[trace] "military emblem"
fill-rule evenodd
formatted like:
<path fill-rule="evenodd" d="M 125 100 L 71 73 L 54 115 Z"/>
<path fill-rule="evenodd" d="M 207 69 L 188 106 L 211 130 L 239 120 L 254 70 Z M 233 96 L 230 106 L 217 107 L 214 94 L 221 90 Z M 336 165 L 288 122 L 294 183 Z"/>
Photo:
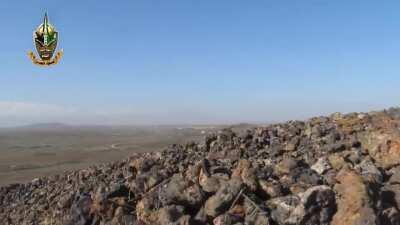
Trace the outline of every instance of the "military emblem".
<path fill-rule="evenodd" d="M 61 50 L 56 53 L 54 57 L 53 56 L 56 50 L 58 41 L 58 33 L 53 25 L 49 23 L 47 13 L 45 13 L 44 19 L 43 23 L 39 25 L 33 34 L 33 39 L 39 59 L 31 50 L 28 54 L 33 63 L 37 65 L 48 66 L 57 64 L 63 55 L 63 51 Z"/>

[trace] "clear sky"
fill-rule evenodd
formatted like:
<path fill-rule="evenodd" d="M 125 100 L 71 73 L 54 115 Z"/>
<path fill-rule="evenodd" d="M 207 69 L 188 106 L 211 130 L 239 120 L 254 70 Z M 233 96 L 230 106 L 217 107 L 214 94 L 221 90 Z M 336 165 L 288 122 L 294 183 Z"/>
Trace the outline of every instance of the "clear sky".
<path fill-rule="evenodd" d="M 107 1 L 92 0 L 78 1 L 1 0 L 0 8 L 0 127 L 29 123 L 50 122 L 113 124 L 151 124 L 265 122 L 307 118 L 311 116 L 336 112 L 365 111 L 398 105 L 400 98 L 400 1 L 355 1 L 301 0 L 265 1 L 205 0 L 199 1 L 177 0 L 159 1 L 143 0 Z M 48 10 L 50 22 L 56 26 L 60 36 L 59 47 L 64 49 L 65 54 L 59 65 L 49 68 L 43 68 L 33 65 L 27 56 L 28 50 L 34 50 L 31 33 L 42 21 L 43 13 Z"/>

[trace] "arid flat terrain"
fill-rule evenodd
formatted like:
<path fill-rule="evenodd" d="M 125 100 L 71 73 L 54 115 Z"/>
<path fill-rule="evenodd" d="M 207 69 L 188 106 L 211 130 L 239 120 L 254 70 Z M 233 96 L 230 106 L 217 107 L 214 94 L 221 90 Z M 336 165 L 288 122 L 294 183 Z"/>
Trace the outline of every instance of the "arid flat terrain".
<path fill-rule="evenodd" d="M 123 126 L 118 127 L 100 126 L 69 126 L 61 124 L 42 124 L 15 128 L 0 128 L 0 185 L 18 182 L 27 182 L 37 177 L 59 173 L 64 171 L 84 168 L 91 165 L 113 161 L 128 157 L 131 153 L 138 152 L 148 152 L 161 150 L 172 143 L 182 143 L 193 140 L 194 141 L 201 139 L 205 133 L 217 128 L 208 126 L 186 127 L 164 126 L 151 126 L 145 127 Z"/>

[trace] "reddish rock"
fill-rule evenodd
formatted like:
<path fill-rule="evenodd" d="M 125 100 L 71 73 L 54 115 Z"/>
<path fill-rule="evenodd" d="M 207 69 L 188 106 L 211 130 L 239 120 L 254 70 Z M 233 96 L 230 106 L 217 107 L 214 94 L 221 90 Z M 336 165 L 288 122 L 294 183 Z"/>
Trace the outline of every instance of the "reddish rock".
<path fill-rule="evenodd" d="M 362 177 L 354 171 L 347 169 L 343 169 L 337 176 L 338 184 L 335 186 L 335 190 L 338 194 L 339 198 L 337 204 L 337 212 L 334 216 L 331 224 L 334 225 L 372 225 L 377 224 L 377 217 L 375 213 L 373 208 L 373 204 L 372 200 L 369 195 L 369 189 L 368 184 L 364 183 Z"/>

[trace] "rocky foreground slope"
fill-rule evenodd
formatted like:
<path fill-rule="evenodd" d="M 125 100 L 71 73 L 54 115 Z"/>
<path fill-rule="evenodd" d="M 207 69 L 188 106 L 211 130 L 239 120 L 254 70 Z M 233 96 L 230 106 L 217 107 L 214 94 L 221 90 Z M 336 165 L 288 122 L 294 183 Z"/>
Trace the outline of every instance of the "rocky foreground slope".
<path fill-rule="evenodd" d="M 27 184 L 14 184 L 0 188 L 0 224 L 89 225 L 121 224 L 152 225 L 162 224 L 175 225 L 193 224 L 238 225 L 246 224 L 263 225 L 282 225 L 286 224 L 323 225 L 400 224 L 400 109 L 391 109 L 386 111 L 370 113 L 336 114 L 329 117 L 317 117 L 304 122 L 294 121 L 257 128 L 238 134 L 227 129 L 206 137 L 203 143 L 189 143 L 184 146 L 174 145 L 162 152 L 137 154 L 126 160 L 50 177 L 37 179 Z"/>

